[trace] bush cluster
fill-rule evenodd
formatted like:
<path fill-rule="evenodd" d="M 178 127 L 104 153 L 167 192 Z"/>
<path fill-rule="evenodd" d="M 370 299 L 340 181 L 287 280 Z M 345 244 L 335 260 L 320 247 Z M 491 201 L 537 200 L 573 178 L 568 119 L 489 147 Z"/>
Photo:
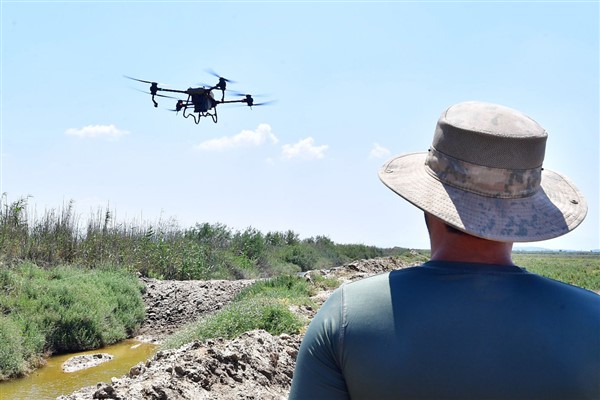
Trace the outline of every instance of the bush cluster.
<path fill-rule="evenodd" d="M 141 295 L 143 287 L 137 278 L 123 270 L 91 270 L 61 266 L 49 269 L 43 269 L 31 263 L 25 263 L 13 268 L 0 270 L 0 379 L 23 374 L 45 354 L 65 353 L 97 348 L 120 341 L 132 335 L 140 327 L 144 317 L 144 306 Z"/>

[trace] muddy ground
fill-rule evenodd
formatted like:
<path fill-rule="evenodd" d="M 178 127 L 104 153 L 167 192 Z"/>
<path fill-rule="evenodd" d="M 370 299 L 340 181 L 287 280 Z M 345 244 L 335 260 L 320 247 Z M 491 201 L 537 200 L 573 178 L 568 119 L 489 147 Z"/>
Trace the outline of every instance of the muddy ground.
<path fill-rule="evenodd" d="M 298 350 L 302 338 L 302 334 L 274 336 L 264 331 L 258 330 L 248 332 L 233 340 L 214 340 L 204 343 L 194 342 L 177 349 L 160 351 L 152 358 L 131 368 L 126 376 L 112 378 L 111 382 L 102 382 L 57 399 L 64 400 L 105 399 L 139 400 L 143 399 L 228 400 L 254 399 L 259 400 L 286 399 L 288 395 Z M 244 287 L 251 284 L 252 280 L 228 281 L 163 281 L 143 279 L 147 289 L 144 295 L 147 318 L 140 330 L 138 339 L 158 343 L 175 330 L 205 314 L 219 310 L 226 304 Z M 305 275 L 306 280 L 317 274 L 336 278 L 342 282 L 349 282 L 391 270 L 407 267 L 394 257 L 358 261 L 325 271 L 311 271 Z M 310 320 L 317 309 L 298 309 L 293 310 Z M 320 292 L 313 298 L 319 305 L 326 300 L 331 292 Z"/>

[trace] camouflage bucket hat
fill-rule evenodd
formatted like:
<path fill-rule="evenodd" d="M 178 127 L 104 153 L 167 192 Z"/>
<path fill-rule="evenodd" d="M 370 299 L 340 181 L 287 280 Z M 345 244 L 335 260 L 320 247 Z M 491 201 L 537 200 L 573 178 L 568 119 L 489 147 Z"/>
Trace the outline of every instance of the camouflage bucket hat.
<path fill-rule="evenodd" d="M 576 228 L 584 219 L 587 213 L 587 203 L 575 185 L 562 175 L 542 168 L 546 145 L 547 133 L 538 123 L 518 111 L 500 105 L 478 102 L 463 102 L 450 107 L 441 116 L 437 124 L 432 145 L 427 153 L 416 153 L 398 156 L 388 161 L 379 171 L 380 180 L 393 191 L 417 207 L 443 220 L 450 225 L 469 234 L 491 240 L 510 242 L 529 242 L 549 239 L 560 236 Z"/>

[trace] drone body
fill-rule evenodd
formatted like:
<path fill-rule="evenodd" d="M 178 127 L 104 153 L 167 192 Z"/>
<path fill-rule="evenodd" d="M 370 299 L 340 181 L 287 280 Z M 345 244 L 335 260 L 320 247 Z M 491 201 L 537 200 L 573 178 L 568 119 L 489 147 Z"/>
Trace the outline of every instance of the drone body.
<path fill-rule="evenodd" d="M 235 93 L 236 96 L 242 96 L 242 98 L 233 100 L 225 100 L 225 93 L 227 89 L 227 83 L 232 81 L 211 73 L 219 78 L 218 83 L 214 86 L 191 87 L 186 90 L 171 89 L 159 87 L 157 82 L 146 81 L 126 76 L 126 78 L 150 84 L 149 94 L 151 94 L 154 107 L 158 107 L 158 103 L 154 97 L 162 97 L 178 99 L 174 109 L 170 110 L 177 112 L 182 111 L 184 117 L 187 118 L 191 116 L 197 125 L 203 117 L 210 117 L 216 124 L 217 120 L 217 105 L 227 103 L 244 103 L 250 107 L 257 105 L 263 105 L 268 103 L 255 103 L 251 95 L 247 94 Z M 178 98 L 161 94 L 159 92 L 177 93 L 187 95 L 187 99 L 183 100 Z M 212 90 L 217 90 L 221 91 L 221 100 L 216 100 Z"/>

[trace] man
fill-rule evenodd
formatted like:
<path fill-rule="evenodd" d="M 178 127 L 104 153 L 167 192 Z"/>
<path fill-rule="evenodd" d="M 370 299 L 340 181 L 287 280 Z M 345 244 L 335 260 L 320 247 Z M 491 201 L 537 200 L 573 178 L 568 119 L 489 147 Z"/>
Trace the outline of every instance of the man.
<path fill-rule="evenodd" d="M 431 260 L 420 266 L 398 270 L 345 285 L 332 294 L 310 324 L 300 349 L 289 399 L 560 399 L 565 400 L 600 399 L 600 296 L 592 292 L 530 273 L 511 263 L 512 242 L 540 241 L 563 235 L 581 224 L 587 212 L 586 200 L 567 178 L 542 168 L 547 134 L 536 122 L 519 112 L 503 106 L 479 102 L 463 102 L 446 109 L 438 121 L 432 145 L 428 152 L 395 157 L 380 169 L 379 176 L 385 185 L 424 212 L 431 242 Z"/>

